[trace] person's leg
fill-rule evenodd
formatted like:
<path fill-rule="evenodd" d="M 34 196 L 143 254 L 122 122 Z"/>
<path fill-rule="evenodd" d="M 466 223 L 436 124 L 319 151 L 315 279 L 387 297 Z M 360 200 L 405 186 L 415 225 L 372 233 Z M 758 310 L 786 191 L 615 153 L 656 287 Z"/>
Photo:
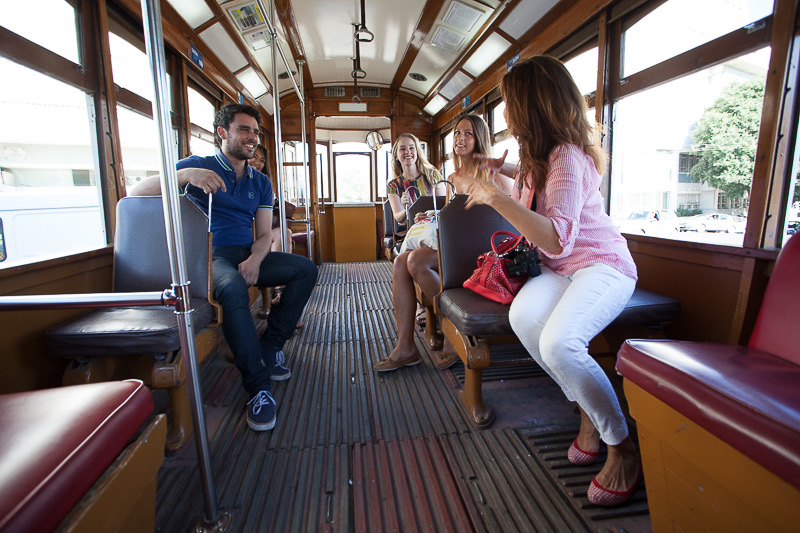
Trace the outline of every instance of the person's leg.
<path fill-rule="evenodd" d="M 607 505 L 619 504 L 628 497 L 637 484 L 641 471 L 639 455 L 629 436 L 628 428 L 616 394 L 607 376 L 600 366 L 588 353 L 588 342 L 607 326 L 624 308 L 635 287 L 635 281 L 604 265 L 594 265 L 583 269 L 570 276 L 572 281 L 548 320 L 540 338 L 539 349 L 544 361 L 566 391 L 569 399 L 577 402 L 581 410 L 581 428 L 576 442 L 581 449 L 591 452 L 599 449 L 599 441 L 593 441 L 598 437 L 608 444 L 608 455 L 605 465 L 592 483 L 590 499 L 596 503 Z"/>
<path fill-rule="evenodd" d="M 393 264 L 392 292 L 398 335 L 398 342 L 391 354 L 373 367 L 379 371 L 394 370 L 405 364 L 416 364 L 421 358 L 414 342 L 414 319 L 416 307 L 416 297 L 413 282 L 409 269 L 408 261 L 410 252 L 405 252 L 397 257 Z"/>
<path fill-rule="evenodd" d="M 624 308 L 635 287 L 635 281 L 604 265 L 597 264 L 580 270 L 571 276 L 571 282 L 545 324 L 539 342 L 539 349 L 542 359 L 564 390 L 570 401 L 576 401 L 607 444 L 617 445 L 628 436 L 628 429 L 621 411 L 617 397 L 609 380 L 598 363 L 588 352 L 588 343 L 611 322 Z"/>
<path fill-rule="evenodd" d="M 261 390 L 270 390 L 270 379 L 261 361 L 261 349 L 249 305 L 248 287 L 238 270 L 238 264 L 249 256 L 249 250 L 243 247 L 218 247 L 214 249 L 213 270 L 213 285 L 214 297 L 222 307 L 223 313 L 222 329 L 242 377 L 243 385 L 251 397 Z"/>
<path fill-rule="evenodd" d="M 427 247 L 423 247 L 411 252 L 408 258 L 408 270 L 414 282 L 419 285 L 422 291 L 427 297 L 432 298 L 440 292 L 440 280 L 438 268 L 438 251 Z"/>
<path fill-rule="evenodd" d="M 284 344 L 293 334 L 295 327 L 314 288 L 317 276 L 317 266 L 307 258 L 301 256 L 279 252 L 270 252 L 262 263 L 259 278 L 257 284 L 261 286 L 284 286 L 280 302 L 272 308 L 269 316 L 266 330 L 262 336 L 261 343 L 265 350 L 273 355 L 281 350 Z"/>

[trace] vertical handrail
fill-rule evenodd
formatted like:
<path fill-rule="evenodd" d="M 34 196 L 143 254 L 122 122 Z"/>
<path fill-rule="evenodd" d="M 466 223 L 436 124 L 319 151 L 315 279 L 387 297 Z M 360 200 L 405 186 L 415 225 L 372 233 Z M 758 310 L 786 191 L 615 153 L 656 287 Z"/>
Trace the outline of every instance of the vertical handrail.
<path fill-rule="evenodd" d="M 159 0 L 143 0 L 142 7 L 146 48 L 151 71 L 154 90 L 153 112 L 158 126 L 161 156 L 161 186 L 165 220 L 165 228 L 172 275 L 172 286 L 178 297 L 176 313 L 178 319 L 181 347 L 187 367 L 187 383 L 200 471 L 205 501 L 204 525 L 217 529 L 222 521 L 230 521 L 230 515 L 225 512 L 223 517 L 217 505 L 211 467 L 205 418 L 201 399 L 192 320 L 182 228 L 181 224 L 177 174 L 171 140 L 171 127 L 168 103 L 168 89 Z M 204 529 L 202 523 L 197 529 Z"/>
<path fill-rule="evenodd" d="M 278 92 L 277 54 L 280 52 L 285 64 L 286 63 L 282 50 L 279 50 L 277 32 L 272 22 L 275 20 L 276 15 L 274 2 L 270 2 L 269 16 L 264 16 L 271 37 L 272 77 L 273 114 L 275 135 L 274 135 L 276 159 L 276 165 L 278 192 L 278 206 L 280 214 L 279 219 L 279 225 L 281 233 L 282 252 L 288 252 L 288 244 L 285 237 L 287 227 L 284 197 L 285 172 L 283 167 L 282 138 L 280 119 L 280 100 Z M 291 74 L 291 68 L 286 70 Z M 262 13 L 265 12 L 262 5 Z M 299 95 L 301 102 L 303 97 Z M 260 6 L 262 1 L 258 0 Z"/>
<path fill-rule="evenodd" d="M 313 259 L 311 231 L 311 216 L 310 193 L 310 166 L 308 160 L 308 148 L 306 126 L 306 116 L 305 99 L 300 99 L 301 109 L 301 134 L 302 138 L 301 142 L 303 150 L 304 201 L 306 212 L 305 221 L 306 227 L 307 251 L 309 259 Z M 300 83 L 300 90 L 304 91 L 303 65 L 305 64 L 305 60 L 297 60 Z"/>
<path fill-rule="evenodd" d="M 305 220 L 307 228 L 308 247 L 309 259 L 311 255 L 310 230 L 310 211 L 308 194 L 309 186 L 305 126 L 305 99 L 302 87 L 303 83 L 302 60 L 298 60 L 301 86 L 299 88 L 292 75 L 292 71 L 278 40 L 278 34 L 274 24 L 276 16 L 275 3 L 270 1 L 269 16 L 264 17 L 272 44 L 272 89 L 274 113 L 275 145 L 278 191 L 278 205 L 280 209 L 280 223 L 282 247 L 283 252 L 288 252 L 288 244 L 285 237 L 288 225 L 286 220 L 284 207 L 285 173 L 283 164 L 282 145 L 282 136 L 280 122 L 280 100 L 278 88 L 277 53 L 280 56 L 301 106 L 303 155 L 304 163 L 304 179 L 305 183 L 304 202 L 306 209 L 306 215 Z M 262 13 L 267 13 L 261 0 L 256 0 Z"/>

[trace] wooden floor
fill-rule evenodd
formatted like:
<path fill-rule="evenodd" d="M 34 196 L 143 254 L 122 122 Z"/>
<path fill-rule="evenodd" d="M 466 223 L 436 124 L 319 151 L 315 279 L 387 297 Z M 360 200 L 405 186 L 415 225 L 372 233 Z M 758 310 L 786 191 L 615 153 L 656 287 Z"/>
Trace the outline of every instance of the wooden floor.
<path fill-rule="evenodd" d="M 578 415 L 547 375 L 527 367 L 488 373 L 484 385 L 485 397 L 495 408 L 497 419 L 489 429 L 475 430 L 462 410 L 458 395 L 463 369 L 460 362 L 447 371 L 438 371 L 420 341 L 424 364 L 378 375 L 371 366 L 392 350 L 396 337 L 391 291 L 391 264 L 384 262 L 322 265 L 316 289 L 302 318 L 307 325 L 284 346 L 293 378 L 274 385 L 273 394 L 277 402 L 277 426 L 269 432 L 253 432 L 247 427 L 244 406 L 248 399 L 235 366 L 226 359 L 224 345 L 201 366 L 200 372 L 218 506 L 232 515 L 231 532 L 377 532 L 381 531 L 488 532 L 651 531 L 643 484 L 628 505 L 614 509 L 594 508 L 586 498 L 586 488 L 602 464 L 578 468 L 566 461 L 566 451 L 578 428 Z M 205 513 L 194 442 L 190 442 L 179 454 L 167 457 L 159 473 L 157 531 L 172 532 L 191 531 Z"/>

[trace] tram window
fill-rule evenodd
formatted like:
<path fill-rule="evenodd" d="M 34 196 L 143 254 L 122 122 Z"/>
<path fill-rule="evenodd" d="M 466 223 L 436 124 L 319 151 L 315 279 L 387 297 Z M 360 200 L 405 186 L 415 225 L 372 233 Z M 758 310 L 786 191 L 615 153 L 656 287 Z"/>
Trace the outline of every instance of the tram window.
<path fill-rule="evenodd" d="M 4 225 L 4 241 L 7 257 L 0 268 L 18 265 L 99 248 L 106 245 L 104 218 L 100 201 L 101 195 L 94 155 L 94 123 L 91 97 L 82 91 L 48 76 L 0 58 L 0 79 L 15 82 L 0 84 L 0 166 L 0 212 Z"/>
<path fill-rule="evenodd" d="M 109 32 L 109 43 L 111 58 L 114 83 L 138 95 L 152 103 L 154 100 L 152 76 L 143 42 L 134 43 L 113 32 Z M 173 110 L 172 99 L 172 91 L 169 91 L 169 100 L 170 110 Z M 167 75 L 168 86 L 171 86 L 171 76 Z"/>
<path fill-rule="evenodd" d="M 148 177 L 161 174 L 161 161 L 159 149 L 159 136 L 156 126 L 155 121 L 150 118 L 117 105 L 117 114 L 120 137 L 120 146 L 122 154 L 125 177 L 125 186 L 127 191 L 142 180 Z M 173 130 L 173 158 L 177 161 L 177 131 Z"/>
<path fill-rule="evenodd" d="M 570 73 L 579 89 L 582 94 L 589 94 L 597 90 L 598 47 L 595 47 L 567 61 L 564 64 Z"/>
<path fill-rule="evenodd" d="M 368 153 L 335 153 L 334 157 L 335 167 L 336 201 L 344 203 L 365 203 L 370 202 L 370 157 Z"/>
<path fill-rule="evenodd" d="M 610 213 L 624 232 L 649 234 L 683 240 L 742 246 L 760 121 L 765 79 L 769 63 L 770 49 L 766 48 L 621 99 L 615 106 L 611 182 Z M 629 213 L 652 212 L 666 210 L 671 213 L 669 223 L 664 223 L 664 217 L 656 224 L 632 222 Z M 715 220 L 705 221 L 706 216 L 719 214 Z"/>
<path fill-rule="evenodd" d="M 213 124 L 216 111 L 215 105 L 199 92 L 190 86 L 187 91 L 189 114 L 191 126 L 190 147 L 190 151 L 192 155 L 204 156 L 213 156 L 215 153 L 215 146 L 214 129 Z"/>
<path fill-rule="evenodd" d="M 392 143 L 386 141 L 376 153 L 377 190 L 377 196 L 380 198 L 387 198 L 387 185 L 389 180 L 393 179 L 392 147 Z"/>
<path fill-rule="evenodd" d="M 501 100 L 493 107 L 491 112 L 492 122 L 492 134 L 497 134 L 504 131 L 508 128 L 504 113 L 506 106 L 505 102 Z"/>
<path fill-rule="evenodd" d="M 508 153 L 506 157 L 506 162 L 513 163 L 519 162 L 519 146 L 516 139 L 513 137 L 509 136 L 504 139 L 496 143 L 492 147 L 492 155 L 495 157 L 501 157 L 506 149 Z"/>
<path fill-rule="evenodd" d="M 451 130 L 445 134 L 443 138 L 443 177 L 448 178 L 455 170 L 452 151 L 453 151 L 454 135 L 454 130 Z"/>
<path fill-rule="evenodd" d="M 5 239 L 3 225 L 3 221 L 0 217 L 0 262 L 6 261 L 7 257 L 5 243 Z"/>
<path fill-rule="evenodd" d="M 77 64 L 81 63 L 79 54 L 77 26 L 76 18 L 78 14 L 70 2 L 62 0 L 42 0 L 36 2 L 34 6 L 26 2 L 5 1 L 0 12 L 0 25 L 13 32 Z M 72 24 L 64 23 L 71 20 Z"/>
<path fill-rule="evenodd" d="M 317 166 L 316 164 L 317 176 L 317 195 L 325 201 L 330 201 L 330 176 L 328 168 L 329 157 L 328 152 L 328 144 L 318 143 L 317 142 L 316 147 Z"/>
<path fill-rule="evenodd" d="M 800 233 L 800 135 L 796 135 L 796 139 L 794 163 L 794 167 L 790 170 L 791 174 L 794 178 L 791 182 L 789 187 L 785 221 L 784 221 L 782 241 L 783 243 L 793 235 Z M 797 128 L 800 129 L 800 124 Z"/>
<path fill-rule="evenodd" d="M 626 77 L 754 22 L 759 21 L 773 12 L 773 0 L 705 0 L 701 2 L 694 0 L 669 0 L 625 30 L 623 38 L 624 46 L 621 76 Z"/>
<path fill-rule="evenodd" d="M 304 178 L 302 170 L 302 162 L 303 158 L 302 147 L 299 142 L 291 141 L 283 142 L 283 151 L 284 199 L 299 205 L 299 199 L 305 197 L 304 191 L 305 187 Z"/>
<path fill-rule="evenodd" d="M 335 202 L 348 203 L 367 203 L 372 201 L 373 180 L 371 174 L 371 156 L 372 152 L 365 143 L 357 142 L 333 142 L 334 164 Z"/>

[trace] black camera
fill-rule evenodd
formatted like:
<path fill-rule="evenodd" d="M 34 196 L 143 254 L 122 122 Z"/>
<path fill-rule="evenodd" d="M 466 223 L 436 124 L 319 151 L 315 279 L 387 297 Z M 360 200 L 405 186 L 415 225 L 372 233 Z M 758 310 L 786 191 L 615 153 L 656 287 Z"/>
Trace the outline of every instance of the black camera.
<path fill-rule="evenodd" d="M 531 249 L 527 242 L 522 242 L 502 255 L 507 259 L 506 264 L 510 276 L 514 277 L 525 276 L 535 277 L 541 274 L 540 262 L 536 248 Z"/>

